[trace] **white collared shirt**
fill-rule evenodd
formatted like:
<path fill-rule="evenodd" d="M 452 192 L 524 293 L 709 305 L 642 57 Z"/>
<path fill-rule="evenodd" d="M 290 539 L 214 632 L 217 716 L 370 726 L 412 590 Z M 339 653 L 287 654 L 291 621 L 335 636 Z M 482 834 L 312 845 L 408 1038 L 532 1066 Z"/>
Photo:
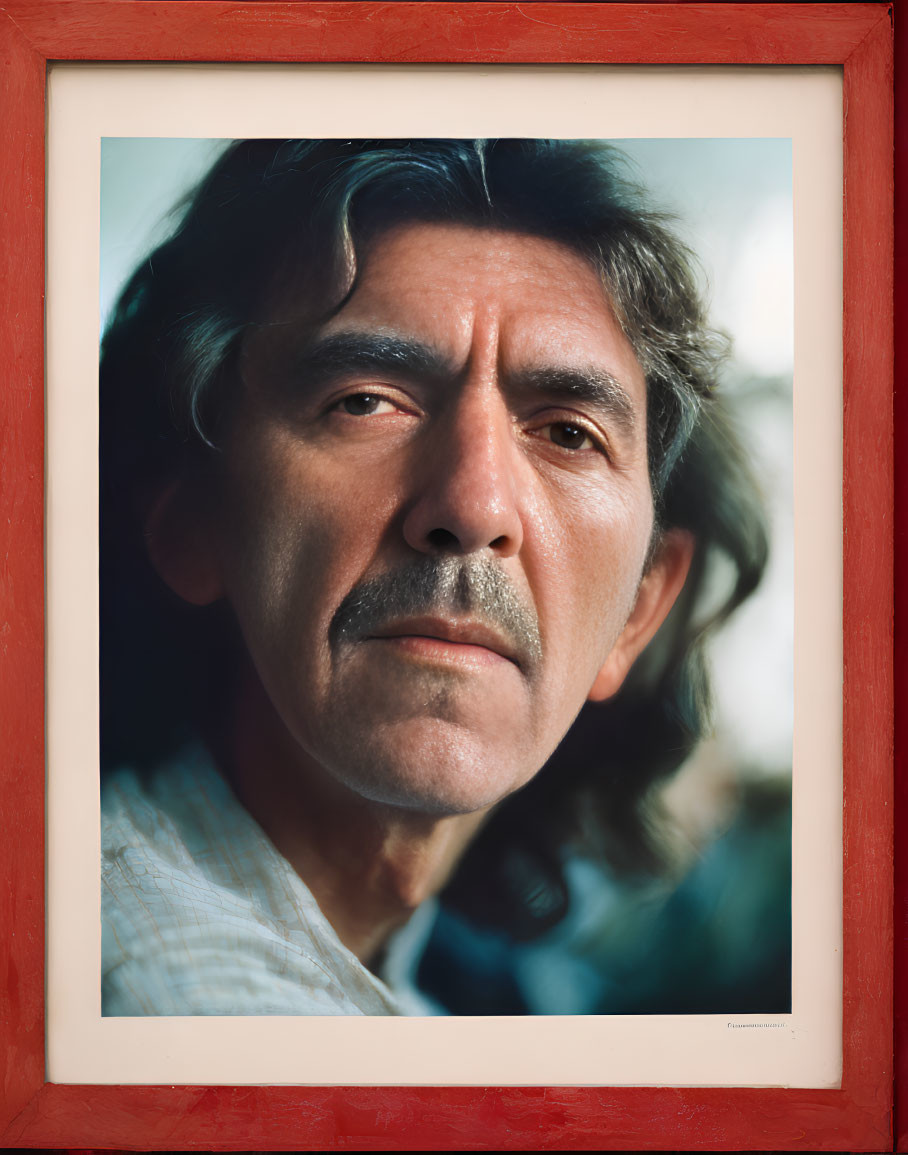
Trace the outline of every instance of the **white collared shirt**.
<path fill-rule="evenodd" d="M 436 914 L 432 902 L 422 907 L 388 945 L 382 979 L 370 972 L 340 941 L 305 884 L 242 805 L 199 744 L 147 774 L 123 767 L 105 780 L 102 802 L 102 1005 L 103 1015 L 430 1015 L 444 1012 L 414 988 L 415 970 Z"/>

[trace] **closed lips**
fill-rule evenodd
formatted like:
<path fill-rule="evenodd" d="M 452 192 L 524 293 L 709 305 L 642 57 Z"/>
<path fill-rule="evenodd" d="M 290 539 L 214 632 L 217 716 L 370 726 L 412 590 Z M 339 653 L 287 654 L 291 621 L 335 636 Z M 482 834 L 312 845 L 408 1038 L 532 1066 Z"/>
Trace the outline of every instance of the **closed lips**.
<path fill-rule="evenodd" d="M 367 639 L 389 640 L 397 638 L 418 637 L 454 644 L 484 648 L 515 664 L 520 665 L 514 646 L 498 632 L 483 623 L 445 620 L 436 618 L 419 617 L 391 623 L 372 632 Z"/>

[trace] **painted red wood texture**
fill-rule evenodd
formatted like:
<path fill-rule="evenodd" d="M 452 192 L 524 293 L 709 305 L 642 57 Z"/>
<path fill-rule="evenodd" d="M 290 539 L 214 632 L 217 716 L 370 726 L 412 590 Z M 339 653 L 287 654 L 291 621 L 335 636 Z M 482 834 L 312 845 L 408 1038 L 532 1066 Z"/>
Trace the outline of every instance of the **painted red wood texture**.
<path fill-rule="evenodd" d="M 892 434 L 892 38 L 889 11 L 884 4 L 315 3 L 125 0 L 16 1 L 0 5 L 0 517 L 0 715 L 3 721 L 0 839 L 0 1141 L 4 1146 L 142 1149 L 489 1149 L 890 1150 L 892 1087 L 892 577 L 893 543 Z M 517 1088 L 87 1087 L 44 1083 L 43 256 L 45 64 L 47 60 L 90 60 L 834 64 L 845 68 L 845 442 L 844 637 L 845 673 L 844 1076 L 841 1090 L 682 1088 Z"/>
<path fill-rule="evenodd" d="M 908 463 L 904 457 L 895 461 L 896 526 L 895 543 L 896 615 L 895 619 L 896 787 L 896 863 L 895 1046 L 896 1068 L 895 1121 L 896 1151 L 908 1153 L 908 783 L 904 741 L 908 730 L 908 635 L 906 631 L 908 604 Z M 899 0 L 895 9 L 895 222 L 896 277 L 895 282 L 895 316 L 908 317 L 908 73 L 908 2 Z M 895 380 L 904 382 L 908 366 L 908 329 L 903 322 L 895 332 Z M 895 389 L 895 428 L 903 437 L 908 429 L 908 390 Z"/>

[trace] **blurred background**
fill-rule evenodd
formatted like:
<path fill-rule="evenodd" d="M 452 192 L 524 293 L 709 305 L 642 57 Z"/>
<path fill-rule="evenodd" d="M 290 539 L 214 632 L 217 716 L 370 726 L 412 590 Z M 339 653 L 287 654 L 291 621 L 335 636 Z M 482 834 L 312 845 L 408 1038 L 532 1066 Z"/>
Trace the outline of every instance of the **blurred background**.
<path fill-rule="evenodd" d="M 772 553 L 763 585 L 713 641 L 711 651 L 716 707 L 715 730 L 662 791 L 678 845 L 678 868 L 662 878 L 620 878 L 601 864 L 577 857 L 566 864 L 571 904 L 566 919 L 533 943 L 517 943 L 472 925 L 442 904 L 414 981 L 451 1013 L 488 1014 L 557 1013 L 771 1013 L 791 1010 L 791 760 L 793 713 L 793 560 L 792 479 L 793 254 L 791 145 L 786 139 L 615 139 L 656 205 L 676 215 L 676 229 L 701 260 L 712 325 L 731 335 L 734 350 L 723 384 L 751 450 L 770 516 Z M 117 138 L 102 141 L 100 307 L 102 331 L 120 290 L 139 260 L 169 234 L 180 215 L 175 209 L 229 142 L 187 139 Z"/>

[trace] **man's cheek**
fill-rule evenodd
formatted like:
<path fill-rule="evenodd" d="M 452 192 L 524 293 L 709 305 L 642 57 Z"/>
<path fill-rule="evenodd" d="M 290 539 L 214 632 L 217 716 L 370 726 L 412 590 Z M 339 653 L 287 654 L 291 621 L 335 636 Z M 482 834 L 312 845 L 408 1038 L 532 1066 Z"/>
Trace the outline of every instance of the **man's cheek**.
<path fill-rule="evenodd" d="M 636 535 L 621 534 L 597 543 L 592 536 L 587 538 L 585 548 L 580 541 L 577 546 L 582 563 L 573 574 L 573 625 L 576 632 L 575 646 L 588 657 L 595 670 L 605 661 L 633 610 L 642 570 L 641 549 Z"/>

